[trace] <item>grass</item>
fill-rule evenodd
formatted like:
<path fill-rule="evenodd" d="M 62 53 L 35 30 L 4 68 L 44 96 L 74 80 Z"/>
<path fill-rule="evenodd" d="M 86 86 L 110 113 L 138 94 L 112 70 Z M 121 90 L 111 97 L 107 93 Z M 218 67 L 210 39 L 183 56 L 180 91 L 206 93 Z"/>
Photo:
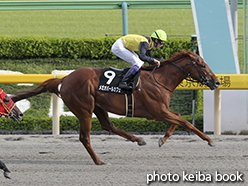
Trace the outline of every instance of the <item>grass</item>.
<path fill-rule="evenodd" d="M 0 35 L 5 36 L 44 36 L 67 37 L 98 37 L 106 35 L 104 34 L 118 35 L 122 35 L 122 9 L 118 10 L 114 9 L 115 10 L 40 10 L 0 11 L 0 15 L 1 19 L 0 23 Z M 128 9 L 128 32 L 138 34 L 149 35 L 156 29 L 160 28 L 166 31 L 169 36 L 178 35 L 190 35 L 195 34 L 194 22 L 191 9 Z M 242 9 L 238 9 L 238 25 L 239 35 L 242 35 L 243 31 L 243 13 Z"/>

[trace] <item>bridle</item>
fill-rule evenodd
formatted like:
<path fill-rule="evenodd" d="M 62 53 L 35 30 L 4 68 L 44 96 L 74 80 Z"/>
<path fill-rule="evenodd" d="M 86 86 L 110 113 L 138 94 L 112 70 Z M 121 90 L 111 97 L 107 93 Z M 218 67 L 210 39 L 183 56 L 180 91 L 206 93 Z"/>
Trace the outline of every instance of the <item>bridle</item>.
<path fill-rule="evenodd" d="M 185 79 L 192 82 L 196 82 L 199 83 L 199 82 L 203 85 L 208 84 L 209 80 L 206 79 L 208 78 L 206 78 L 208 74 L 212 72 L 211 70 L 207 73 L 205 74 L 202 70 L 200 66 L 196 63 L 196 61 L 199 56 L 197 55 L 195 59 L 191 59 L 192 64 L 193 64 L 197 71 L 200 77 L 200 78 L 197 77 L 192 75 L 183 68 L 178 65 L 174 62 L 171 62 L 171 64 L 175 66 L 181 70 L 186 74 L 186 78 Z M 171 92 L 173 92 L 173 91 L 169 89 L 157 81 L 153 72 L 153 77 L 156 83 L 157 83 L 167 90 Z M 190 64 L 188 63 L 185 66 Z"/>
<path fill-rule="evenodd" d="M 206 78 L 208 74 L 212 72 L 211 70 L 207 73 L 205 75 L 201 68 L 196 62 L 196 61 L 199 56 L 197 55 L 195 59 L 192 60 L 191 58 L 191 61 L 192 63 L 196 69 L 200 77 L 201 78 L 196 77 L 192 75 L 183 68 L 179 66 L 174 62 L 172 62 L 173 65 L 177 67 L 184 72 L 186 72 L 184 73 L 188 76 L 185 79 L 192 82 L 199 82 L 203 85 L 207 84 L 210 81 L 206 79 L 208 78 Z M 187 64 L 184 66 L 188 65 L 190 64 Z"/>

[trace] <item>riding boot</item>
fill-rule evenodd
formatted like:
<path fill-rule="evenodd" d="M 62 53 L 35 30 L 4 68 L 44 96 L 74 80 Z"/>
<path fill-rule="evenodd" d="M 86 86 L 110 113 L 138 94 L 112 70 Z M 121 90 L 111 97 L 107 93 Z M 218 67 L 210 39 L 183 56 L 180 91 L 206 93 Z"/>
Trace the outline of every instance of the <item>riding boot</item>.
<path fill-rule="evenodd" d="M 135 65 L 133 65 L 127 72 L 123 77 L 120 83 L 119 82 L 119 87 L 123 89 L 130 89 L 134 88 L 132 86 L 128 85 L 129 81 L 133 78 L 136 73 L 140 68 L 139 66 Z"/>
<path fill-rule="evenodd" d="M 123 89 L 132 89 L 132 86 L 128 85 L 128 81 L 130 81 L 133 77 L 133 75 L 131 71 L 131 67 L 123 77 L 120 83 L 119 82 L 119 87 Z"/>

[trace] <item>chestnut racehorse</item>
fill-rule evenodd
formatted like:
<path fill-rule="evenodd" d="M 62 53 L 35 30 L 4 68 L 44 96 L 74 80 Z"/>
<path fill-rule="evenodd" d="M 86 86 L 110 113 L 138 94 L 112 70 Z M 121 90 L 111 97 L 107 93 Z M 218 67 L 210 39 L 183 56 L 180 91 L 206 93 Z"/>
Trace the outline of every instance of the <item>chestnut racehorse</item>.
<path fill-rule="evenodd" d="M 168 109 L 173 90 L 181 83 L 183 79 L 190 77 L 199 82 L 206 85 L 213 90 L 219 87 L 220 82 L 201 57 L 194 53 L 189 51 L 183 51 L 162 62 L 160 67 L 155 70 L 153 76 L 147 80 L 155 66 L 142 67 L 140 75 L 140 80 L 133 94 L 134 98 L 134 117 L 144 118 L 166 122 L 172 124 L 163 137 L 159 139 L 159 146 L 162 146 L 178 125 L 190 130 L 196 134 L 202 139 L 207 141 L 210 146 L 213 146 L 213 140 L 193 126 L 191 123 L 181 118 L 180 114 Z M 65 104 L 75 115 L 79 119 L 80 125 L 80 134 L 79 139 L 87 150 L 94 162 L 98 165 L 104 164 L 97 156 L 91 146 L 90 141 L 91 122 L 93 113 L 96 115 L 103 129 L 112 132 L 140 145 L 146 144 L 142 139 L 128 133 L 115 127 L 111 122 L 108 116 L 108 112 L 114 113 L 120 115 L 126 115 L 126 102 L 125 95 L 121 94 L 109 93 L 98 91 L 99 78 L 103 69 L 101 68 L 84 67 L 76 70 L 67 76 L 61 79 L 55 78 L 47 80 L 34 89 L 23 91 L 12 97 L 15 102 L 45 92 L 54 93 L 61 97 Z M 137 90 L 144 84 L 140 92 Z M 59 91 L 57 87 L 62 84 Z"/>

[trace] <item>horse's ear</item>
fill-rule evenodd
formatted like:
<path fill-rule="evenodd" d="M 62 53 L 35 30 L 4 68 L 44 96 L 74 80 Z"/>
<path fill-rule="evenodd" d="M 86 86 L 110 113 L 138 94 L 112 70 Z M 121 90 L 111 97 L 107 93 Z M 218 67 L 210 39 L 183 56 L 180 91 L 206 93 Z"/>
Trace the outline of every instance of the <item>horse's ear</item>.
<path fill-rule="evenodd" d="M 196 57 L 194 52 L 188 51 L 187 50 L 187 54 L 191 57 L 190 58 L 194 59 Z"/>
<path fill-rule="evenodd" d="M 192 58 L 194 58 L 194 53 L 190 51 L 186 50 L 185 52 L 185 50 L 181 50 L 181 52 L 183 55 L 187 55 L 191 57 Z"/>

